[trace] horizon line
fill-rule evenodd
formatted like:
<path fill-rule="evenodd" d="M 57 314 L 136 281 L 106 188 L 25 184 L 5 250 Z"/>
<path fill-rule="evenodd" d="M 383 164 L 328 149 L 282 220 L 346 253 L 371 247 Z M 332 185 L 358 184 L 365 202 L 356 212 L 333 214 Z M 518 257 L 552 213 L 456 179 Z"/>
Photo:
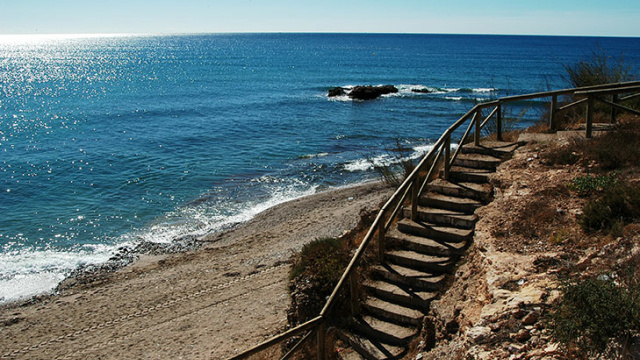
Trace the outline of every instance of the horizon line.
<path fill-rule="evenodd" d="M 486 33 L 474 33 L 420 32 L 373 32 L 337 31 L 333 32 L 329 31 L 221 31 L 215 32 L 210 32 L 133 32 L 129 33 L 123 32 L 109 32 L 103 33 L 99 32 L 79 33 L 22 33 L 0 34 L 0 37 L 45 36 L 60 37 L 64 36 L 69 37 L 75 36 L 80 37 L 139 36 L 171 36 L 208 35 L 222 35 L 245 34 L 324 34 L 329 35 L 333 34 L 338 35 L 344 34 L 379 35 L 449 35 L 472 36 L 519 36 L 542 37 L 582 37 L 605 38 L 640 38 L 640 36 L 624 35 L 597 35 L 575 34 L 550 34 Z"/>

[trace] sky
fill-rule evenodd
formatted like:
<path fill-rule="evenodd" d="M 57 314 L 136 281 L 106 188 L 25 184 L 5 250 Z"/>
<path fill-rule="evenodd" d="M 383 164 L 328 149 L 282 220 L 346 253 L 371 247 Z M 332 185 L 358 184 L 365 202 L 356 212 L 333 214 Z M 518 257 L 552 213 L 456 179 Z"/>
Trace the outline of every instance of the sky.
<path fill-rule="evenodd" d="M 254 0 L 18 0 L 0 0 L 0 34 L 93 34 L 130 33 L 149 34 L 254 32 L 321 32 L 406 33 L 491 34 L 617 36 L 640 37 L 640 1 L 636 0 L 534 0 L 465 1 L 427 0 Z"/>

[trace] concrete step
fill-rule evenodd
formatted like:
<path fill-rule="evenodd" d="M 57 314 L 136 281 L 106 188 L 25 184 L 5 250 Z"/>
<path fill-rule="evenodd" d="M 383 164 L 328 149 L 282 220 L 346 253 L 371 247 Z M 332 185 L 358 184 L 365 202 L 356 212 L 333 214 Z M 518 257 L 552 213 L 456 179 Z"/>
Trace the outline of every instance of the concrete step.
<path fill-rule="evenodd" d="M 440 241 L 420 236 L 417 236 L 401 232 L 395 228 L 391 228 L 387 233 L 385 238 L 387 242 L 386 248 L 395 248 L 393 247 L 412 250 L 427 254 L 442 256 L 452 256 L 461 255 L 466 248 L 468 242 L 452 242 Z"/>
<path fill-rule="evenodd" d="M 445 279 L 445 274 L 438 272 L 427 272 L 407 267 L 398 264 L 388 263 L 375 265 L 371 269 L 373 277 L 377 279 L 383 279 L 388 282 L 424 291 L 437 291 L 441 289 Z"/>
<path fill-rule="evenodd" d="M 364 303 L 364 308 L 370 313 L 383 320 L 405 326 L 416 327 L 421 325 L 424 314 L 417 310 L 383 300 L 373 296 L 369 296 Z"/>
<path fill-rule="evenodd" d="M 490 177 L 494 172 L 494 171 L 486 169 L 477 169 L 459 166 L 452 166 L 450 170 L 450 180 L 453 181 L 469 182 L 476 183 L 489 183 Z M 440 173 L 441 177 L 443 176 L 442 170 Z"/>
<path fill-rule="evenodd" d="M 420 310 L 427 311 L 430 303 L 437 295 L 437 293 L 432 291 L 426 291 L 403 285 L 396 284 L 383 280 L 366 280 L 363 284 L 369 293 L 374 295 L 379 298 L 390 302 L 400 304 Z"/>
<path fill-rule="evenodd" d="M 413 221 L 409 219 L 403 219 L 397 222 L 397 227 L 400 232 L 407 234 L 424 237 L 443 242 L 464 242 L 472 240 L 474 231 L 473 229 L 461 229 L 452 227 L 440 226 L 430 223 L 422 221 Z"/>
<path fill-rule="evenodd" d="M 458 197 L 431 192 L 422 195 L 419 199 L 419 205 L 439 209 L 449 210 L 459 212 L 466 214 L 473 214 L 476 209 L 484 205 L 481 201 L 470 198 L 466 198 Z"/>
<path fill-rule="evenodd" d="M 336 333 L 337 337 L 350 346 L 365 359 L 370 360 L 402 359 L 408 350 L 408 347 L 402 346 L 396 346 L 380 342 L 381 341 L 373 340 L 348 330 L 339 329 Z"/>
<path fill-rule="evenodd" d="M 399 346 L 406 346 L 418 333 L 418 329 L 412 326 L 409 327 L 400 325 L 380 319 L 376 317 L 367 315 L 358 315 L 351 319 L 350 325 L 356 332 L 373 339 L 389 344 Z"/>
<path fill-rule="evenodd" d="M 488 155 L 472 153 L 459 153 L 454 162 L 454 165 L 461 166 L 478 169 L 485 169 L 495 171 L 498 165 L 503 161 L 499 158 Z"/>
<path fill-rule="evenodd" d="M 456 183 L 442 179 L 436 179 L 428 184 L 428 190 L 432 192 L 450 196 L 469 198 L 481 201 L 484 203 L 490 201 L 493 191 L 493 187 L 487 183 L 482 183 L 456 182 Z"/>
<path fill-rule="evenodd" d="M 464 229 L 473 229 L 478 218 L 478 216 L 473 214 L 466 214 L 462 212 L 444 209 L 420 206 L 417 209 L 418 220 L 419 220 L 439 225 L 454 227 Z M 404 217 L 409 218 L 411 217 L 411 207 L 403 207 Z"/>
<path fill-rule="evenodd" d="M 429 255 L 409 250 L 394 250 L 385 252 L 385 258 L 390 262 L 406 267 L 432 273 L 448 273 L 452 272 L 456 262 L 456 258 L 445 256 L 437 256 Z"/>
<path fill-rule="evenodd" d="M 503 159 L 510 157 L 513 152 L 519 145 L 519 144 L 511 142 L 484 141 L 478 146 L 471 144 L 467 144 L 462 147 L 461 150 L 462 153 L 474 153 L 488 155 Z"/>

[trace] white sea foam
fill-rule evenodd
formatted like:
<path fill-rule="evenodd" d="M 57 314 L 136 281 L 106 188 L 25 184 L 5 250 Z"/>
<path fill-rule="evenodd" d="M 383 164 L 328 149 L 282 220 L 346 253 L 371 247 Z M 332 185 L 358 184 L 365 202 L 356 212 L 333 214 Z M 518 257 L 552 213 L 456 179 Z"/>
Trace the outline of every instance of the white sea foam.
<path fill-rule="evenodd" d="M 230 215 L 226 214 L 211 214 L 205 207 L 186 207 L 169 214 L 165 220 L 151 226 L 136 236 L 141 240 L 157 243 L 170 243 L 176 239 L 185 236 L 201 236 L 228 228 L 233 225 L 248 221 L 260 213 L 270 208 L 286 202 L 314 194 L 317 190 L 317 186 L 306 186 L 302 183 L 291 186 L 273 186 L 270 197 L 262 201 L 237 204 Z M 267 179 L 263 177 L 255 181 L 284 181 L 281 179 Z M 233 204 L 220 204 L 221 207 L 233 207 Z"/>
<path fill-rule="evenodd" d="M 78 251 L 32 250 L 24 249 L 18 252 L 10 252 L 0 254 L 0 293 L 0 302 L 13 301 L 52 291 L 71 271 L 82 265 L 102 263 L 106 261 L 113 255 L 120 245 L 106 246 L 96 245 L 84 247 Z"/>
<path fill-rule="evenodd" d="M 423 145 L 418 145 L 413 147 L 413 151 L 410 156 L 403 158 L 397 158 L 388 154 L 383 154 L 370 158 L 364 158 L 353 160 L 344 164 L 344 170 L 351 172 L 368 171 L 374 169 L 374 167 L 391 165 L 405 160 L 413 160 L 421 158 L 429 152 L 433 147 L 433 145 L 425 144 Z"/>
<path fill-rule="evenodd" d="M 496 89 L 494 88 L 473 88 L 472 91 L 476 93 L 488 93 L 496 91 Z"/>

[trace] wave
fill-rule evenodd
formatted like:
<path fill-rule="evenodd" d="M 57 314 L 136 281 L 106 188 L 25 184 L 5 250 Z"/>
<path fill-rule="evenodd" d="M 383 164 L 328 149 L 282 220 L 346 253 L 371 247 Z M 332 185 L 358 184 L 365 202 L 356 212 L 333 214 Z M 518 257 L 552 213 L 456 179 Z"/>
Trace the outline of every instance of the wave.
<path fill-rule="evenodd" d="M 36 295 L 50 292 L 76 268 L 89 264 L 99 264 L 108 261 L 116 252 L 118 248 L 127 244 L 110 245 L 87 245 L 76 251 L 23 249 L 17 251 L 0 254 L 0 303 L 14 301 L 27 298 Z"/>
<path fill-rule="evenodd" d="M 391 166 L 407 160 L 415 160 L 421 158 L 433 148 L 433 145 L 425 144 L 412 147 L 412 154 L 403 157 L 388 153 L 380 154 L 370 157 L 356 159 L 343 164 L 343 168 L 347 171 L 352 172 L 363 172 L 372 170 L 378 167 Z"/>

